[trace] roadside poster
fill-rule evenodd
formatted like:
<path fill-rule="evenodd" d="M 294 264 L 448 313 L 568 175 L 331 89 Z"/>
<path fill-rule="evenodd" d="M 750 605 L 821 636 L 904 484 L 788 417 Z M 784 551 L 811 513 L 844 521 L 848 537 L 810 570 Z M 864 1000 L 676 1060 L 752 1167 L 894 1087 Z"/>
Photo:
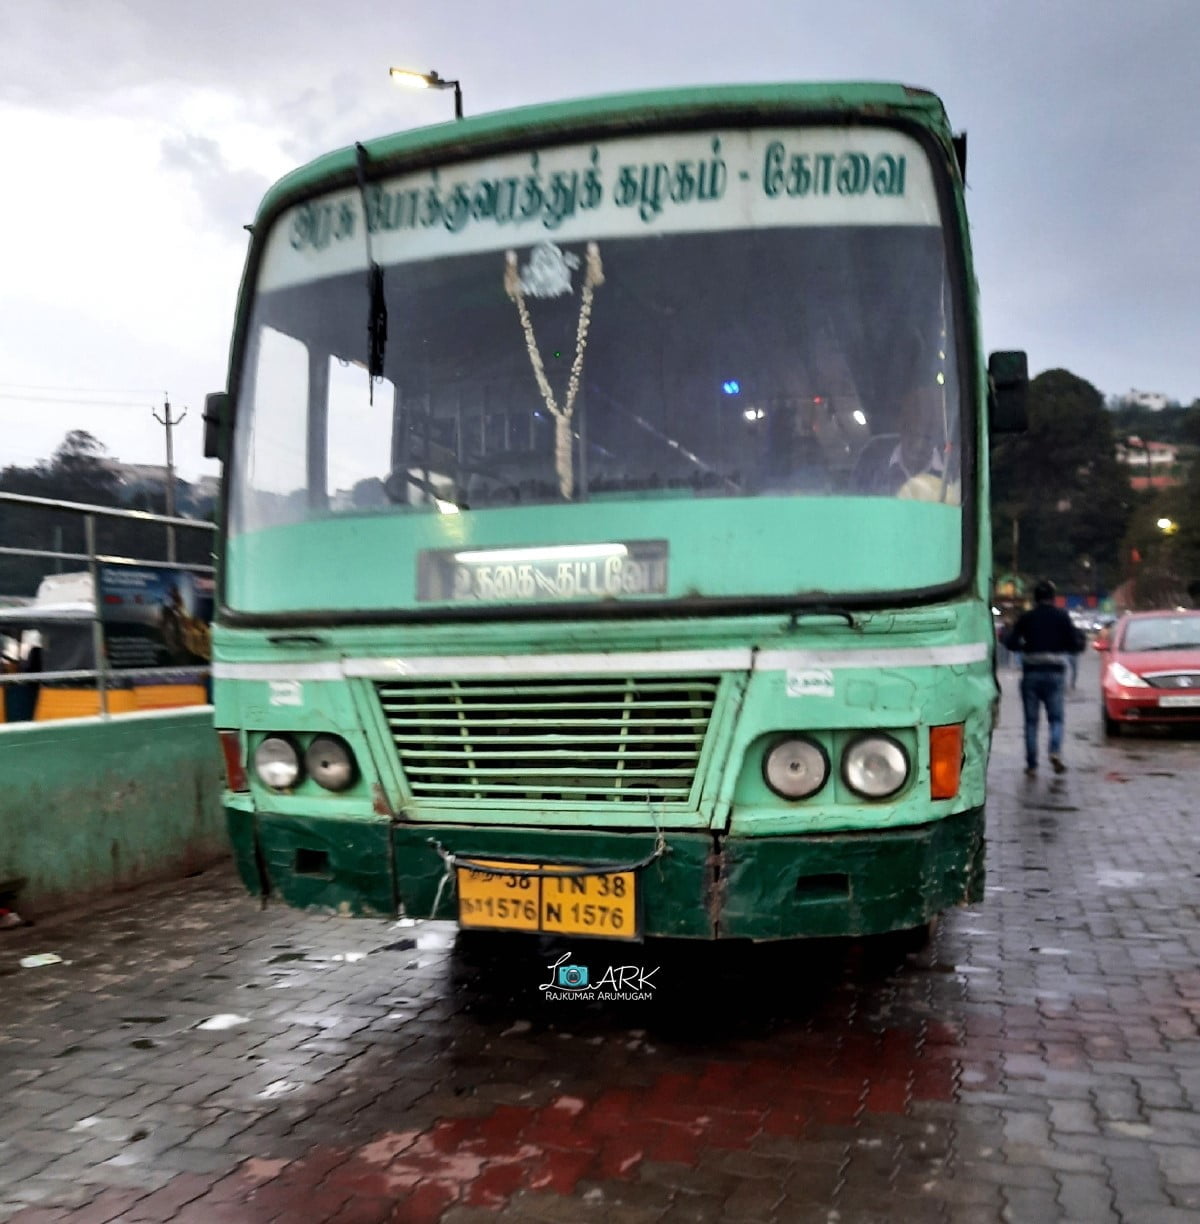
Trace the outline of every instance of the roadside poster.
<path fill-rule="evenodd" d="M 155 566 L 106 566 L 100 566 L 98 599 L 109 666 L 115 670 L 141 668 L 207 665 L 211 658 L 211 622 L 213 609 L 214 581 L 210 576 Z"/>

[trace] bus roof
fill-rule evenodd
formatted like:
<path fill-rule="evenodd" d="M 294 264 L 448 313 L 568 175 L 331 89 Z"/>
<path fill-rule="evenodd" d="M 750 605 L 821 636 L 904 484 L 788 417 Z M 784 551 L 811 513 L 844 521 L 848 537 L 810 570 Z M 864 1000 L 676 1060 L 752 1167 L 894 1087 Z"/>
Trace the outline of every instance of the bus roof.
<path fill-rule="evenodd" d="M 376 165 L 421 158 L 435 152 L 475 157 L 490 148 L 558 136 L 564 140 L 611 133 L 629 134 L 653 130 L 666 122 L 686 122 L 690 115 L 719 122 L 723 111 L 733 120 L 745 121 L 749 117 L 776 119 L 811 114 L 905 119 L 935 131 L 949 144 L 950 130 L 941 99 L 929 90 L 894 83 L 822 82 L 689 87 L 616 94 L 521 107 L 394 133 L 362 142 L 369 162 Z M 347 147 L 322 156 L 289 173 L 269 190 L 259 208 L 256 225 L 288 200 L 355 175 L 356 148 Z"/>

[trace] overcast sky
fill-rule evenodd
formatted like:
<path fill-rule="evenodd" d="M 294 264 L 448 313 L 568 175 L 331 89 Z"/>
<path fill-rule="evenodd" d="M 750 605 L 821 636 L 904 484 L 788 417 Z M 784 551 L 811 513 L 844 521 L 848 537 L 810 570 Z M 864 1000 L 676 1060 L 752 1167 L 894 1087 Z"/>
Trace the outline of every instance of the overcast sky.
<path fill-rule="evenodd" d="M 412 65 L 462 79 L 468 114 L 586 94 L 699 83 L 799 80 L 897 80 L 939 92 L 955 126 L 969 133 L 968 194 L 987 348 L 1026 348 L 1034 371 L 1063 365 L 1109 394 L 1144 388 L 1190 403 L 1200 395 L 1200 0 L 507 0 L 389 1 L 337 0 L 0 0 L 0 393 L 0 467 L 46 457 L 70 428 L 87 428 L 123 461 L 162 462 L 163 431 L 150 416 L 168 390 L 174 411 L 189 413 L 177 436 L 177 462 L 186 476 L 217 469 L 202 459 L 199 421 L 205 392 L 224 387 L 229 336 L 250 221 L 266 186 L 294 166 L 332 148 L 394 130 L 443 121 L 453 113 L 450 93 L 397 91 L 386 76 L 389 64 Z"/>

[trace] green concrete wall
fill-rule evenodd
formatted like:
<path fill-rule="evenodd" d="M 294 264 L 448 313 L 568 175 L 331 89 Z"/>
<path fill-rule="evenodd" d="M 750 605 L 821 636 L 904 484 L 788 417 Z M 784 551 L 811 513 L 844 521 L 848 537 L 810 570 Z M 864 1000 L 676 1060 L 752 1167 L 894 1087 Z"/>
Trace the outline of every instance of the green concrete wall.
<path fill-rule="evenodd" d="M 223 773 L 211 706 L 121 716 L 107 721 L 92 718 L 0 726 L 0 884 L 17 877 L 26 880 L 15 902 L 23 917 L 34 917 L 150 881 L 179 877 L 215 862 L 229 853 L 221 801 Z"/>

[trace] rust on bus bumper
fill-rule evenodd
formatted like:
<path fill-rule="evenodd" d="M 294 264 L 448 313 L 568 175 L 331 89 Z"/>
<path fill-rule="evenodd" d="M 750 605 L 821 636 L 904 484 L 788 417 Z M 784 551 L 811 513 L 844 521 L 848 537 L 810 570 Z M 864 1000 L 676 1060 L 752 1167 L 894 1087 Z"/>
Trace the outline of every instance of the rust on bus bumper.
<path fill-rule="evenodd" d="M 981 807 L 916 826 L 828 834 L 746 838 L 711 832 L 671 832 L 660 846 L 654 833 L 402 824 L 379 820 L 288 817 L 227 808 L 237 867 L 249 891 L 259 896 L 277 893 L 291 906 L 344 914 L 455 919 L 457 903 L 450 861 L 453 856 L 609 866 L 650 859 L 640 870 L 643 934 L 656 937 L 773 939 L 867 935 L 917 927 L 947 908 L 982 899 L 984 863 L 984 811 Z"/>

